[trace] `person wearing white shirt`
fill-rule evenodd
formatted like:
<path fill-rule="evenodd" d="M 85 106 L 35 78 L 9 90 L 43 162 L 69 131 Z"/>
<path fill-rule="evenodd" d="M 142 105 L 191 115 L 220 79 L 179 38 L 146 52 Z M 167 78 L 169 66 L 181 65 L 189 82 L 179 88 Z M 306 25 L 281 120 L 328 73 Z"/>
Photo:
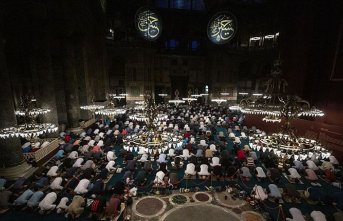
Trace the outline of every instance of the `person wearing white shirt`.
<path fill-rule="evenodd" d="M 105 168 L 110 172 L 116 169 L 114 166 L 115 165 L 115 161 L 111 160 L 113 161 L 109 161 L 106 166 Z"/>
<path fill-rule="evenodd" d="M 262 201 L 268 198 L 268 195 L 267 195 L 262 187 L 263 186 L 259 186 L 255 185 L 255 187 L 253 189 L 253 194 L 252 194 L 254 198 Z"/>
<path fill-rule="evenodd" d="M 90 180 L 86 179 L 84 179 L 80 180 L 80 181 L 74 190 L 75 193 L 79 194 L 83 194 L 88 192 L 88 187 L 90 183 Z"/>
<path fill-rule="evenodd" d="M 76 151 L 72 151 L 68 156 L 68 158 L 73 159 L 77 159 L 78 157 L 78 152 Z"/>
<path fill-rule="evenodd" d="M 306 162 L 306 163 L 309 169 L 316 170 L 318 170 L 319 169 L 314 162 L 315 161 L 309 160 L 307 161 Z"/>
<path fill-rule="evenodd" d="M 55 209 L 56 205 L 57 204 L 54 204 L 57 198 L 57 194 L 55 192 L 51 192 L 47 194 L 44 198 L 39 204 L 39 207 L 41 211 L 41 213 L 44 213 L 44 211 L 47 211 Z"/>
<path fill-rule="evenodd" d="M 302 172 L 305 168 L 301 161 L 297 160 L 294 160 L 293 162 L 294 166 L 292 167 L 298 170 L 302 170 Z"/>
<path fill-rule="evenodd" d="M 302 177 L 300 175 L 295 168 L 289 168 L 288 171 L 290 175 L 289 174 L 289 178 L 293 181 L 298 180 Z"/>
<path fill-rule="evenodd" d="M 327 221 L 325 214 L 324 214 L 320 211 L 314 211 L 316 210 L 312 211 L 310 215 L 311 215 L 312 219 L 315 221 Z"/>
<path fill-rule="evenodd" d="M 109 151 L 108 150 L 107 154 L 106 158 L 107 156 L 107 161 L 111 161 L 116 159 L 118 157 L 116 157 L 114 152 L 113 151 Z"/>
<path fill-rule="evenodd" d="M 61 186 L 63 180 L 62 177 L 56 177 L 50 185 L 50 188 L 53 190 L 62 190 L 63 188 L 63 186 Z"/>
<path fill-rule="evenodd" d="M 47 173 L 47 176 L 54 177 L 54 176 L 58 176 L 57 170 L 59 169 L 58 166 L 52 166 Z"/>
<path fill-rule="evenodd" d="M 56 208 L 57 208 L 57 213 L 61 213 L 61 212 L 66 210 L 68 208 L 67 204 L 69 200 L 67 197 L 63 197 L 60 201 L 60 202 Z"/>
<path fill-rule="evenodd" d="M 81 165 L 84 160 L 83 158 L 78 158 L 75 162 L 72 167 L 79 167 L 77 168 L 81 167 Z"/>

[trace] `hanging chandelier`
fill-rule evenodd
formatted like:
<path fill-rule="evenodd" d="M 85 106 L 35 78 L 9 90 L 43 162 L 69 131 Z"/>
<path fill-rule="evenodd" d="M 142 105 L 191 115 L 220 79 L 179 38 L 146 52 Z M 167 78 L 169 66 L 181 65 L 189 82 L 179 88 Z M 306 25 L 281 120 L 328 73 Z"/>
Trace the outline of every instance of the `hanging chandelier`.
<path fill-rule="evenodd" d="M 167 119 L 169 117 L 165 114 L 161 113 L 160 114 L 158 108 L 156 105 L 152 95 L 150 91 L 146 91 L 144 95 L 144 101 L 140 101 L 134 102 L 138 105 L 134 107 L 134 113 L 130 114 L 129 117 L 132 121 L 133 120 L 141 122 L 145 122 L 147 125 L 147 127 L 151 129 L 157 126 L 158 122 L 162 121 Z"/>
<path fill-rule="evenodd" d="M 92 111 L 92 112 L 97 110 L 105 108 L 105 107 L 104 105 L 92 104 L 90 105 L 88 105 L 80 106 L 80 109 L 85 110 Z"/>
<path fill-rule="evenodd" d="M 191 97 L 198 98 L 203 96 L 199 94 L 198 93 L 198 89 L 195 89 L 194 92 L 194 94 L 191 94 Z"/>
<path fill-rule="evenodd" d="M 197 98 L 193 97 L 192 98 L 192 93 L 190 89 L 188 92 L 188 97 L 187 98 L 183 98 L 181 99 L 185 101 L 189 104 L 187 105 L 190 105 L 192 101 L 197 101 Z"/>
<path fill-rule="evenodd" d="M 172 100 L 167 101 L 170 103 L 172 103 L 176 106 L 178 106 L 180 104 L 185 103 L 185 100 L 183 100 L 179 99 L 179 92 L 177 89 L 175 92 L 175 98 Z"/>
<path fill-rule="evenodd" d="M 111 116 L 111 117 L 119 115 L 124 114 L 126 113 L 126 109 L 122 108 L 116 108 L 115 106 L 114 97 L 110 96 L 110 94 L 107 95 L 107 100 L 109 100 L 108 104 L 105 108 L 97 109 L 94 113 L 98 115 Z"/>
<path fill-rule="evenodd" d="M 228 101 L 224 99 L 220 99 L 218 98 L 216 99 L 211 99 L 212 102 L 216 102 L 219 106 L 221 103 Z"/>
<path fill-rule="evenodd" d="M 120 101 L 122 99 L 124 99 L 126 94 L 125 95 L 123 94 L 118 94 L 120 95 L 114 94 L 108 94 L 108 96 L 114 99 L 118 99 Z"/>
<path fill-rule="evenodd" d="M 264 93 L 255 93 L 251 96 L 247 98 L 242 99 L 240 103 L 240 108 L 241 112 L 248 114 L 265 115 L 263 120 L 267 122 L 281 122 L 281 118 L 285 119 L 286 124 L 290 124 L 290 121 L 295 118 L 298 118 L 302 116 L 308 116 L 313 117 L 324 116 L 324 113 L 320 110 L 310 106 L 309 102 L 300 98 L 300 97 L 292 95 L 288 95 L 285 93 L 285 89 L 288 84 L 286 80 L 280 77 L 282 73 L 280 68 L 281 64 L 278 60 L 274 63 L 274 67 L 271 74 L 273 76 L 267 80 L 266 84 L 266 88 Z"/>
<path fill-rule="evenodd" d="M 31 138 L 48 133 L 52 133 L 57 131 L 58 127 L 54 124 L 50 123 L 36 123 L 36 119 L 38 115 L 43 115 L 50 112 L 50 109 L 46 109 L 40 108 L 35 107 L 36 103 L 36 99 L 31 96 L 23 96 L 20 101 L 19 109 L 14 112 L 18 117 L 23 118 L 24 123 L 19 125 L 6 128 L 0 129 L 0 138 L 6 139 L 7 138 L 19 137 L 31 139 Z"/>

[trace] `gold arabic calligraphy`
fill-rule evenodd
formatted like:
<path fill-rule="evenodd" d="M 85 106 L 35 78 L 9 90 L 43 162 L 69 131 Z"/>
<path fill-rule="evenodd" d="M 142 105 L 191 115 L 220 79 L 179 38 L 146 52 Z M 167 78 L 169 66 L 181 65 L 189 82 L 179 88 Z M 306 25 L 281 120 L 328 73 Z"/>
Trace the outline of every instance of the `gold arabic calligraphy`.
<path fill-rule="evenodd" d="M 155 14 L 155 13 L 148 10 L 140 13 L 139 12 L 138 19 L 138 29 L 143 33 L 144 37 L 150 38 L 152 39 L 157 37 L 160 32 L 160 28 L 159 27 L 160 25 L 158 17 Z"/>
<path fill-rule="evenodd" d="M 210 27 L 210 35 L 212 39 L 218 42 L 223 41 L 225 41 L 231 38 L 234 32 L 234 28 L 233 21 L 229 16 L 225 15 L 220 15 L 214 19 L 211 23 L 209 29 Z"/>

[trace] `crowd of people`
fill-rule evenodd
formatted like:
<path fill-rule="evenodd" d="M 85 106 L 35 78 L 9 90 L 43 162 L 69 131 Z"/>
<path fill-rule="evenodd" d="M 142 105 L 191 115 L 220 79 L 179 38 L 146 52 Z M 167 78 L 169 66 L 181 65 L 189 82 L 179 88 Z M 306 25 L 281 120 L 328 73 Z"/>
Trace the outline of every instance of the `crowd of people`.
<path fill-rule="evenodd" d="M 57 154 L 46 164 L 38 168 L 36 173 L 31 178 L 20 178 L 11 183 L 4 178 L 0 178 L 0 205 L 2 214 L 9 209 L 37 211 L 42 214 L 48 214 L 54 211 L 58 213 L 64 213 L 66 217 L 76 218 L 84 214 L 95 219 L 106 219 L 113 220 L 130 205 L 139 191 L 148 187 L 172 189 L 180 188 L 181 181 L 185 179 L 191 179 L 203 181 L 210 180 L 222 182 L 224 187 L 227 182 L 241 180 L 242 184 L 257 181 L 255 186 L 251 189 L 246 186 L 241 187 L 250 193 L 247 199 L 262 202 L 267 199 L 277 204 L 285 202 L 298 202 L 303 199 L 334 205 L 339 209 L 343 209 L 343 198 L 340 191 L 342 179 L 339 163 L 333 155 L 324 160 L 319 156 L 310 156 L 305 160 L 296 159 L 292 156 L 280 166 L 278 158 L 274 153 L 264 149 L 257 150 L 250 146 L 249 136 L 253 134 L 265 133 L 253 127 L 249 129 L 244 125 L 244 115 L 229 111 L 227 108 L 207 106 L 200 107 L 173 107 L 165 108 L 164 112 L 168 117 L 164 120 L 157 122 L 154 128 L 147 128 L 144 122 L 129 119 L 134 110 L 129 110 L 126 114 L 118 116 L 111 121 L 99 119 L 98 122 L 79 134 L 74 134 L 67 131 L 60 134 L 61 141 Z M 131 142 L 128 137 L 153 130 L 155 142 L 159 142 L 162 134 L 168 132 L 179 138 L 178 143 L 172 143 L 152 149 L 146 148 Z M 325 193 L 319 187 L 321 178 L 337 188 L 337 193 Z M 298 208 L 292 208 L 288 211 L 293 217 L 288 220 L 300 220 L 303 216 Z M 304 191 L 303 197 L 295 186 L 306 180 L 312 185 Z M 325 215 L 319 211 L 314 211 L 311 215 L 315 221 L 325 220 Z M 288 183 L 283 188 L 279 186 L 284 176 Z M 114 184 L 110 184 L 113 177 L 121 177 Z M 262 183 L 268 183 L 267 188 L 263 188 Z M 153 180 L 148 179 L 153 176 Z"/>

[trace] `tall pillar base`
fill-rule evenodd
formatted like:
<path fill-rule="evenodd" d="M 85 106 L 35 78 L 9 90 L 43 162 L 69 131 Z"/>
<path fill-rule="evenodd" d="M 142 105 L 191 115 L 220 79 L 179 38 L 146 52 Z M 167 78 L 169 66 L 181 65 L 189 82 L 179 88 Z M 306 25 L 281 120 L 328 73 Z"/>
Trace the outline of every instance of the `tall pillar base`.
<path fill-rule="evenodd" d="M 7 179 L 12 180 L 16 179 L 20 177 L 24 177 L 27 178 L 31 176 L 37 169 L 38 168 L 35 168 L 25 162 L 21 164 L 13 167 L 4 168 L 0 168 L 0 176 L 2 176 L 6 178 Z"/>

